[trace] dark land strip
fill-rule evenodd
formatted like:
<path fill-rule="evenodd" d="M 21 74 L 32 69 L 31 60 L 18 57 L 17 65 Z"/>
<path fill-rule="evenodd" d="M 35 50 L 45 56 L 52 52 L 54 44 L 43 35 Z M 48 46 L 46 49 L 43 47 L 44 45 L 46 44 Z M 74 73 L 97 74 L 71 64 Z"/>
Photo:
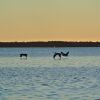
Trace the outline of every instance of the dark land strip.
<path fill-rule="evenodd" d="M 0 42 L 0 47 L 100 47 L 100 42 L 72 42 L 58 41 L 49 41 L 47 42 Z"/>

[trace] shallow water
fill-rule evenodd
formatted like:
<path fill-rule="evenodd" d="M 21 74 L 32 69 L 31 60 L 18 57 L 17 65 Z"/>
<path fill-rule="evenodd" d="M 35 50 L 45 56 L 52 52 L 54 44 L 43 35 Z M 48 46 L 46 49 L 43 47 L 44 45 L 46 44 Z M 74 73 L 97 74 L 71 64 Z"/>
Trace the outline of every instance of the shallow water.
<path fill-rule="evenodd" d="M 0 100 L 99 100 L 100 98 L 100 48 L 0 48 Z M 63 57 L 60 61 L 58 57 L 55 61 L 52 57 L 54 53 L 54 52 L 58 51 L 57 52 L 63 51 L 65 52 L 70 51 L 70 55 L 66 58 Z M 26 59 L 20 59 L 19 56 L 20 53 L 28 53 L 28 57 L 26 61 Z"/>

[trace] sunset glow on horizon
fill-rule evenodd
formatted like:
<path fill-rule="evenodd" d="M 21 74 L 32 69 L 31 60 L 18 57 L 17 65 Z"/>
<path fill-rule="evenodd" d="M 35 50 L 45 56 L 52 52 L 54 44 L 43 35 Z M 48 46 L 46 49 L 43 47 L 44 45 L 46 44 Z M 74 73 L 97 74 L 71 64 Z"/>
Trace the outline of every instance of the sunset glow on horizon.
<path fill-rule="evenodd" d="M 25 41 L 100 41 L 100 0 L 0 0 L 0 41 Z"/>

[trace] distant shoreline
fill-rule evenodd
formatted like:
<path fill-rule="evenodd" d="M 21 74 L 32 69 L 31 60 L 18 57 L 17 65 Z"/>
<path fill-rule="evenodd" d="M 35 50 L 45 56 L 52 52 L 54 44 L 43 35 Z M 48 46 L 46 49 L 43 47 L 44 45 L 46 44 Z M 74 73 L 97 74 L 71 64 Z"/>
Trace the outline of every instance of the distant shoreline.
<path fill-rule="evenodd" d="M 100 47 L 100 42 L 74 42 L 60 41 L 49 41 L 47 42 L 0 42 L 0 47 Z"/>

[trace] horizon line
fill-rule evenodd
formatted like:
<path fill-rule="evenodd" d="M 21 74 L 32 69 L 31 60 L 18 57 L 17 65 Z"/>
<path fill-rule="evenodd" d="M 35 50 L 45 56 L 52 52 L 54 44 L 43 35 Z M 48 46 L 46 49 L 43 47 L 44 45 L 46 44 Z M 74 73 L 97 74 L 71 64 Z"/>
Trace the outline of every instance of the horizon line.
<path fill-rule="evenodd" d="M 13 43 L 17 42 L 15 43 L 22 42 L 100 42 L 100 41 L 68 41 L 56 40 L 57 41 L 53 40 L 49 40 L 51 41 L 0 41 L 0 43 Z"/>

